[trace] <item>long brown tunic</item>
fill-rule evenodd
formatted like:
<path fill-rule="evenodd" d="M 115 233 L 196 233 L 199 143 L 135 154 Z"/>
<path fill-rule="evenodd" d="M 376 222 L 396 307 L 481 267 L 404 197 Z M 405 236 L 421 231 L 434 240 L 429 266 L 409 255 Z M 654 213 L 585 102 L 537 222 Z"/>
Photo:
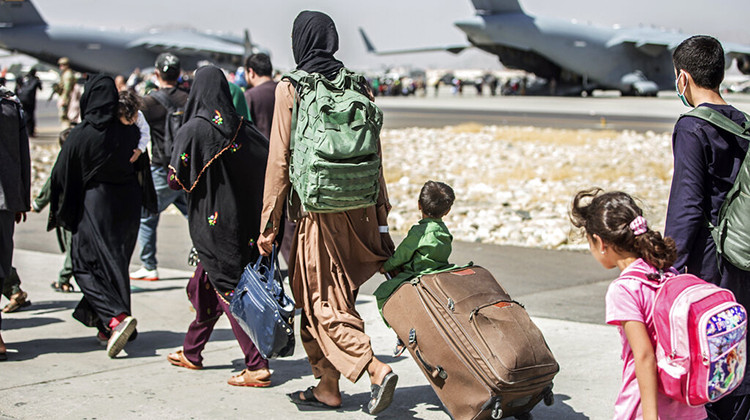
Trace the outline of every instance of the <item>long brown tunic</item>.
<path fill-rule="evenodd" d="M 369 336 L 364 333 L 364 323 L 355 308 L 355 304 L 358 288 L 376 272 L 393 251 L 393 244 L 389 235 L 379 233 L 378 225 L 387 225 L 388 202 L 386 186 L 381 171 L 379 200 L 375 206 L 336 213 L 308 213 L 298 221 L 292 248 L 293 257 L 290 267 L 292 290 L 297 306 L 302 309 L 301 338 L 315 377 L 343 375 L 355 383 L 373 357 Z M 294 104 L 294 89 L 288 81 L 281 81 L 274 92 L 276 97 L 264 191 L 264 202 L 261 220 L 261 232 L 271 227 L 277 232 L 282 222 L 283 206 L 291 187 L 289 176 L 291 117 Z"/>

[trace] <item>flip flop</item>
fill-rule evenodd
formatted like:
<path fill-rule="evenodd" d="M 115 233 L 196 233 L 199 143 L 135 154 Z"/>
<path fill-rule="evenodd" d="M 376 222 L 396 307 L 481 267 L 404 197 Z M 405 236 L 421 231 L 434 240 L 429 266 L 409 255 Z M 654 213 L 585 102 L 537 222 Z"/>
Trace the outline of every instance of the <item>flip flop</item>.
<path fill-rule="evenodd" d="M 341 405 L 336 406 L 332 406 L 324 403 L 320 401 L 315 397 L 313 392 L 314 386 L 311 386 L 304 391 L 305 392 L 299 391 L 293 393 L 287 394 L 288 398 L 295 404 L 299 406 L 309 406 L 318 408 L 335 410 L 341 407 Z M 300 398 L 300 392 L 302 392 L 304 399 Z"/>
<path fill-rule="evenodd" d="M 375 415 L 383 411 L 391 404 L 395 390 L 396 385 L 398 381 L 398 375 L 390 371 L 383 379 L 380 385 L 372 384 L 371 387 L 371 398 L 368 404 L 368 411 L 370 415 Z"/>

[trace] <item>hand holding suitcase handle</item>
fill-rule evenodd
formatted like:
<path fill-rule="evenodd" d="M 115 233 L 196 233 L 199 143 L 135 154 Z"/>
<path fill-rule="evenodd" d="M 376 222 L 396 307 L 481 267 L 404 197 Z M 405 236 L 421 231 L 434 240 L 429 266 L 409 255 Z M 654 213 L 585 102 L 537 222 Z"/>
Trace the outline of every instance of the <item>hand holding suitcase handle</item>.
<path fill-rule="evenodd" d="M 438 377 L 444 380 L 447 379 L 448 375 L 444 368 L 439 365 L 433 366 L 424 360 L 418 348 L 416 333 L 415 329 L 411 328 L 409 335 L 409 344 L 415 346 L 415 354 L 424 367 L 430 374 L 433 379 L 437 379 Z"/>

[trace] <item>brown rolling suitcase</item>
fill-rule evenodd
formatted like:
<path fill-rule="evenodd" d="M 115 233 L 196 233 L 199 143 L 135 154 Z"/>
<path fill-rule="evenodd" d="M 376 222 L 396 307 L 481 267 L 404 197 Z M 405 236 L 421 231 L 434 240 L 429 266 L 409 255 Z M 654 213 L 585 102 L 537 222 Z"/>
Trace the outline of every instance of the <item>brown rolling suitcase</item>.
<path fill-rule="evenodd" d="M 403 284 L 385 302 L 382 311 L 384 317 L 407 347 L 416 363 L 420 367 L 447 410 L 454 419 L 497 419 L 514 416 L 520 419 L 531 419 L 530 411 L 542 399 L 548 406 L 553 403 L 552 380 L 560 369 L 541 332 L 531 320 L 522 305 L 514 301 L 487 270 L 476 265 L 466 268 L 435 274 L 425 275 Z"/>

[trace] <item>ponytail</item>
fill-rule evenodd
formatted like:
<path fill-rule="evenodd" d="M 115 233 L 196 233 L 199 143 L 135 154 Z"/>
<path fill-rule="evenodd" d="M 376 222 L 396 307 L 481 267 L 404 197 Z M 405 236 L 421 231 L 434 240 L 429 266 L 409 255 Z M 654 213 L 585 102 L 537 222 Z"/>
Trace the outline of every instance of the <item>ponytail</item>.
<path fill-rule="evenodd" d="M 677 257 L 676 245 L 673 239 L 669 237 L 662 237 L 661 233 L 649 229 L 643 234 L 634 237 L 633 244 L 633 251 L 651 265 L 661 270 L 666 270 L 673 265 Z"/>

